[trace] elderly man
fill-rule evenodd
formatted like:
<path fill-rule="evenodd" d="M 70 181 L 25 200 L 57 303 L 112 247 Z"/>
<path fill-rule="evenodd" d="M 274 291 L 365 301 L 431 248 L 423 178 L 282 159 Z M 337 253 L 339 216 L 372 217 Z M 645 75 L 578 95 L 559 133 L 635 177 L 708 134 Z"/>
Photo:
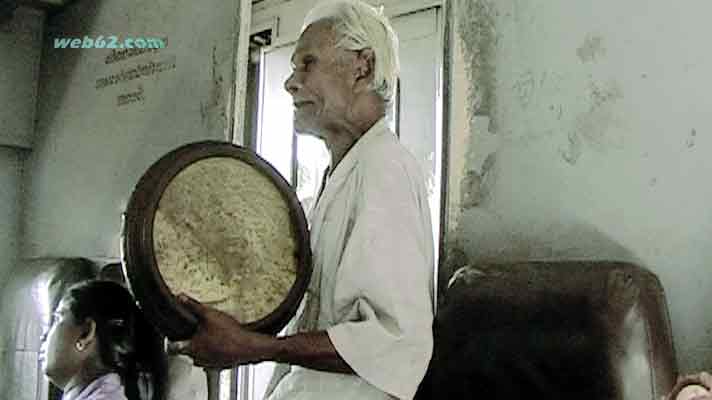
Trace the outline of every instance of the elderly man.
<path fill-rule="evenodd" d="M 671 392 L 664 400 L 712 400 L 712 374 L 705 372 L 701 372 L 701 373 L 683 376 L 678 378 L 678 380 Z"/>
<path fill-rule="evenodd" d="M 182 296 L 182 301 L 197 314 L 202 322 L 196 335 L 179 350 L 191 356 L 197 365 L 224 367 L 272 360 L 290 366 L 286 374 L 278 374 L 270 399 L 412 399 L 427 368 L 432 353 L 433 283 L 433 247 L 429 212 L 424 179 L 417 162 L 399 142 L 384 120 L 387 107 L 393 98 L 398 72 L 397 40 L 385 16 L 362 2 L 341 0 L 321 4 L 309 13 L 292 58 L 293 72 L 284 85 L 294 100 L 294 122 L 298 132 L 323 139 L 331 155 L 331 164 L 310 219 L 314 272 L 305 300 L 287 335 L 277 338 L 246 331 L 231 317 Z"/>

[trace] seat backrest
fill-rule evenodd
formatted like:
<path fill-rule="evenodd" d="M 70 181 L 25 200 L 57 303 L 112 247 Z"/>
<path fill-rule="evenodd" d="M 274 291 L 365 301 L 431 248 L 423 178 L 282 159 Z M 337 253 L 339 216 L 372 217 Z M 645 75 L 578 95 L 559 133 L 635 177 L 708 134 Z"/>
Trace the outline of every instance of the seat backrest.
<path fill-rule="evenodd" d="M 475 398 L 498 399 L 538 398 L 555 399 L 657 399 L 671 389 L 677 374 L 676 361 L 664 292 L 657 277 L 648 270 L 629 263 L 593 261 L 559 261 L 555 262 L 523 262 L 503 264 L 484 264 L 462 268 L 453 275 L 434 322 L 434 352 L 428 372 L 418 392 L 417 399 L 464 399 Z"/>

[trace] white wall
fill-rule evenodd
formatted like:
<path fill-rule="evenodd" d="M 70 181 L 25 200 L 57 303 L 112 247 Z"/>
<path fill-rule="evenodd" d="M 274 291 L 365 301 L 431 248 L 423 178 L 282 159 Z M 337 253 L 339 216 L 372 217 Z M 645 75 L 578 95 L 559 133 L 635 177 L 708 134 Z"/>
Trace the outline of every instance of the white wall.
<path fill-rule="evenodd" d="M 21 7 L 15 11 L 12 19 L 0 25 L 0 100 L 3 104 L 0 108 L 0 288 L 4 285 L 7 276 L 19 255 L 20 241 L 22 174 L 23 163 L 32 140 L 37 94 L 37 80 L 42 42 L 44 12 Z"/>
<path fill-rule="evenodd" d="M 0 109 L 0 145 L 28 148 L 31 146 L 34 128 L 37 94 L 39 62 L 42 45 L 43 26 L 45 19 L 45 12 L 24 7 L 18 7 L 15 12 L 12 19 L 0 25 L 0 97 L 3 101 L 3 105 Z"/>
<path fill-rule="evenodd" d="M 66 11 L 48 20 L 40 80 L 40 99 L 36 143 L 31 156 L 27 161 L 26 202 L 22 255 L 26 257 L 55 256 L 118 257 L 121 215 L 132 189 L 143 172 L 162 155 L 184 143 L 206 139 L 227 139 L 231 124 L 231 97 L 239 10 L 239 0 L 202 2 L 199 6 L 188 0 L 140 1 L 87 1 L 74 2 Z M 122 38 L 144 36 L 166 38 L 167 48 L 114 62 L 106 57 L 112 53 L 109 49 L 54 49 L 54 39 L 62 37 L 85 37 L 117 35 Z M 162 64 L 166 70 L 101 88 L 97 83 L 99 79 L 151 63 Z M 120 105 L 118 96 L 135 94 L 136 102 Z"/>
<path fill-rule="evenodd" d="M 9 272 L 14 265 L 19 254 L 20 218 L 20 199 L 23 152 L 15 148 L 0 146 L 0 287 L 3 287 Z"/>
<path fill-rule="evenodd" d="M 62 13 L 48 19 L 41 69 L 37 130 L 33 150 L 25 163 L 21 257 L 77 256 L 118 259 L 121 216 L 133 188 L 144 171 L 161 156 L 184 143 L 208 139 L 229 140 L 234 119 L 232 111 L 235 56 L 239 26 L 239 0 L 216 0 L 200 3 L 184 0 L 141 1 L 137 0 L 79 0 Z M 157 37 L 166 39 L 166 48 L 118 60 L 107 58 L 112 52 L 108 49 L 54 49 L 54 38 L 71 37 L 82 38 L 86 35 L 92 37 L 116 35 L 122 40 L 126 37 Z M 204 373 L 176 361 L 171 363 L 170 398 L 198 398 L 206 396 Z M 148 72 L 157 63 L 163 68 L 133 79 L 102 87 L 101 79 L 137 68 Z M 124 103 L 118 100 L 129 98 L 136 101 Z"/>
<path fill-rule="evenodd" d="M 681 371 L 708 369 L 712 366 L 712 186 L 712 124 L 710 120 L 712 55 L 708 50 L 712 29 L 708 23 L 712 2 L 693 0 L 680 4 L 660 0 L 623 2 L 611 0 L 591 2 L 563 0 L 536 2 L 521 0 L 459 0 L 454 2 L 452 108 L 449 214 L 450 271 L 459 264 L 481 260 L 542 259 L 624 259 L 643 264 L 660 276 L 667 293 Z"/>

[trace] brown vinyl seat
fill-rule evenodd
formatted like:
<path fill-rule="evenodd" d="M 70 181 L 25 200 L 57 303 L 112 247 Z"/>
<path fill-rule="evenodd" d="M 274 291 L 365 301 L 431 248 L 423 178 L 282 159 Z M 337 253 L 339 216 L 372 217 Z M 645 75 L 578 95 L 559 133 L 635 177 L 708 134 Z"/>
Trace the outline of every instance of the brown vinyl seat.
<path fill-rule="evenodd" d="M 629 263 L 593 261 L 558 261 L 476 265 L 462 268 L 455 273 L 442 299 L 434 324 L 434 353 L 427 373 L 415 399 L 597 399 L 658 399 L 671 389 L 678 373 L 664 291 L 657 277 L 646 269 Z"/>

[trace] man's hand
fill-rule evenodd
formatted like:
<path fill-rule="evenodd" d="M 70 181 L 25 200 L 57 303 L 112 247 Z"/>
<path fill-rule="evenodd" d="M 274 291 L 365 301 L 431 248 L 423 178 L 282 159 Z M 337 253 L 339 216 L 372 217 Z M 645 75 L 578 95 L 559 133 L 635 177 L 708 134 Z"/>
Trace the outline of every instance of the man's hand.
<path fill-rule="evenodd" d="M 287 337 L 278 338 L 246 330 L 232 317 L 225 313 L 204 305 L 185 295 L 180 295 L 177 300 L 198 318 L 199 324 L 196 333 L 187 341 L 169 343 L 168 352 L 189 355 L 193 360 L 195 365 L 203 367 L 228 368 L 239 365 L 257 363 L 265 361 L 274 361 L 324 371 L 351 374 L 355 373 L 350 366 L 342 359 L 334 347 L 325 331 L 302 333 Z"/>
<path fill-rule="evenodd" d="M 239 365 L 255 363 L 271 359 L 276 349 L 276 338 L 266 335 L 249 331 L 243 328 L 240 323 L 228 314 L 207 306 L 181 293 L 178 297 L 179 302 L 195 315 L 199 321 L 196 333 L 188 341 L 172 342 L 168 344 L 169 352 L 188 355 L 193 359 L 195 365 L 203 367 L 230 368 Z"/>
<path fill-rule="evenodd" d="M 712 374 L 705 372 L 700 372 L 702 373 L 680 377 L 672 390 L 665 400 L 712 400 Z"/>

